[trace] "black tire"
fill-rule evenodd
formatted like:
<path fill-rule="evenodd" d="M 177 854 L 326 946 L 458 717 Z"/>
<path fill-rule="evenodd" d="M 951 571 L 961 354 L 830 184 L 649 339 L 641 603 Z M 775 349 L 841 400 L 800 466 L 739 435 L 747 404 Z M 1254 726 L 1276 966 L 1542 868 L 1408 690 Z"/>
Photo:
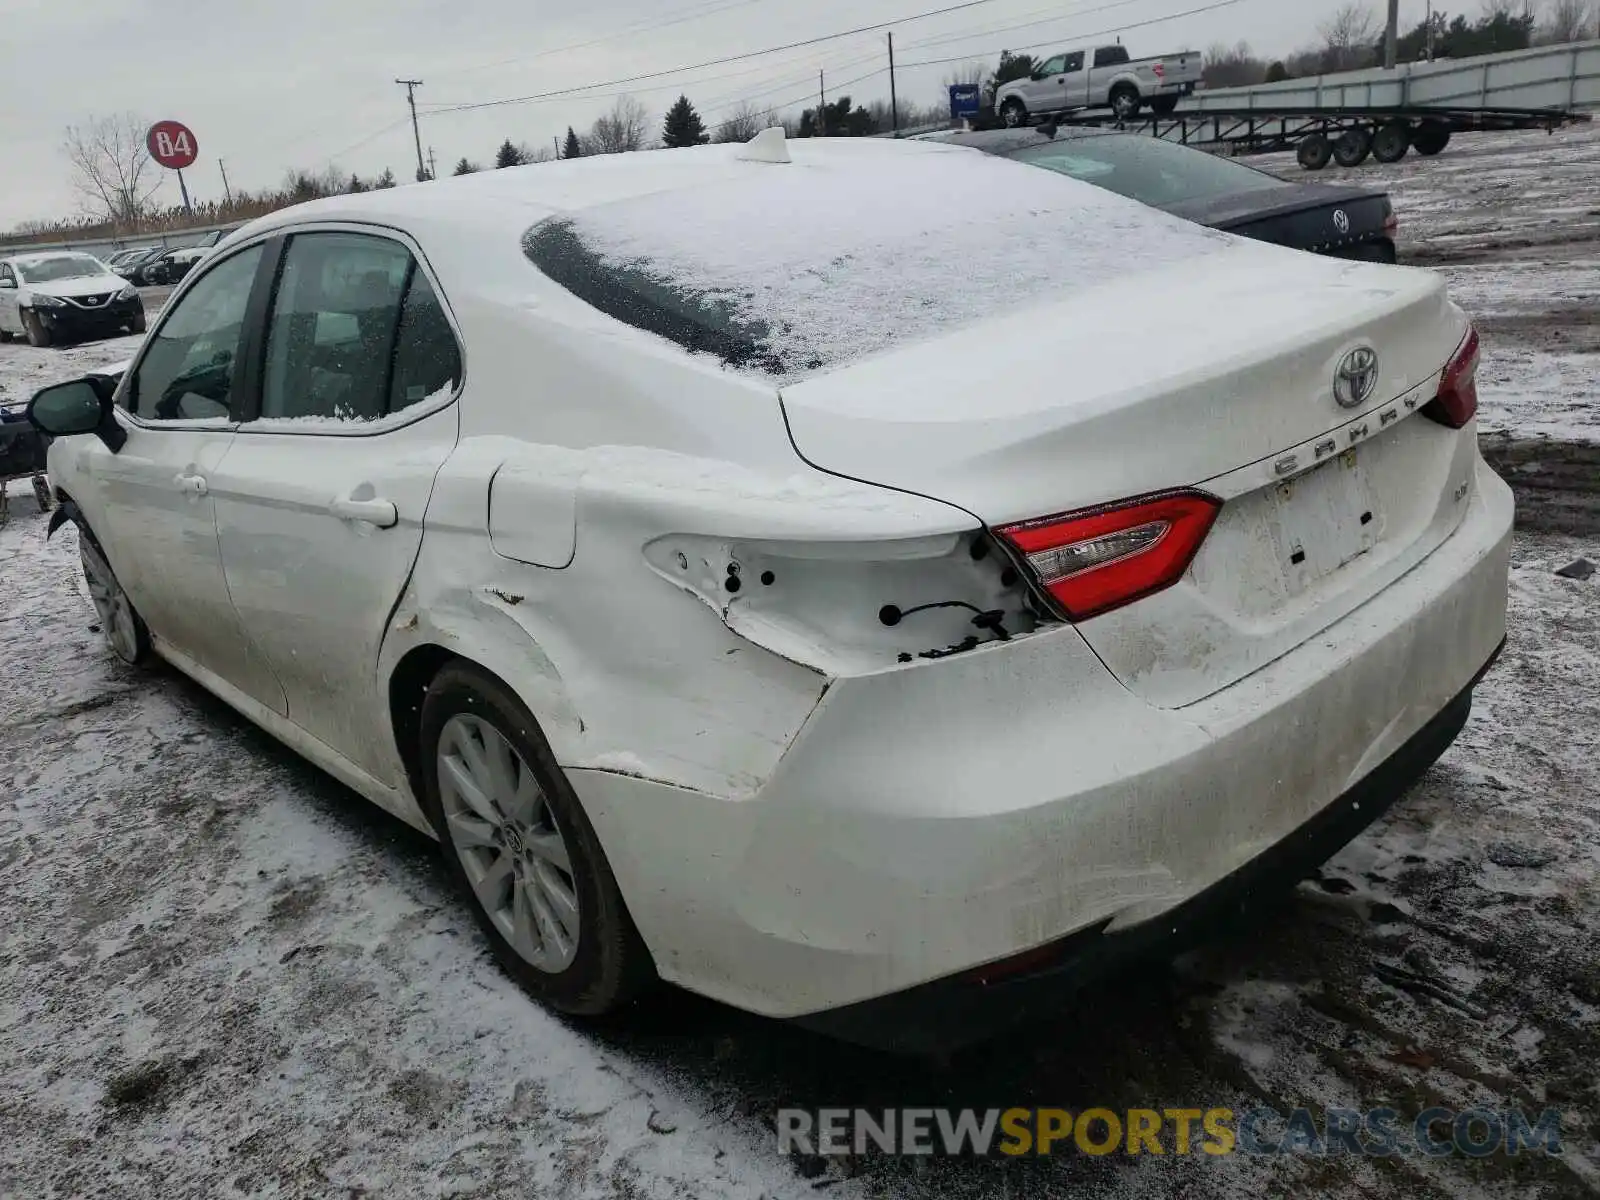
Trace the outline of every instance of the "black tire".
<path fill-rule="evenodd" d="M 1379 162 L 1387 165 L 1400 162 L 1411 148 L 1411 131 L 1404 122 L 1394 121 L 1379 127 L 1373 137 L 1372 148 L 1373 157 Z"/>
<path fill-rule="evenodd" d="M 147 328 L 147 318 L 142 308 L 133 318 L 129 326 L 131 334 L 142 334 L 146 332 Z"/>
<path fill-rule="evenodd" d="M 1019 128 L 1027 125 L 1029 121 L 1029 115 L 1026 107 L 1019 99 L 1013 98 L 1008 100 L 1001 106 L 1000 113 L 1002 124 L 1008 128 Z"/>
<path fill-rule="evenodd" d="M 1161 96 L 1153 98 L 1150 102 L 1151 111 L 1157 115 L 1166 116 L 1175 112 L 1180 102 L 1180 96 Z"/>
<path fill-rule="evenodd" d="M 23 311 L 22 319 L 28 341 L 31 346 L 38 348 L 49 347 L 52 342 L 52 336 L 50 331 L 36 315 L 30 311 Z"/>
<path fill-rule="evenodd" d="M 1136 118 L 1143 102 L 1137 88 L 1124 84 L 1112 89 L 1109 100 L 1112 111 L 1119 120 L 1126 121 Z"/>
<path fill-rule="evenodd" d="M 53 507 L 53 500 L 48 482 L 43 476 L 36 475 L 32 478 L 31 482 L 36 502 L 41 512 L 50 512 Z"/>
<path fill-rule="evenodd" d="M 1430 157 L 1440 154 L 1450 143 L 1452 132 L 1442 121 L 1428 120 L 1421 123 L 1412 136 L 1412 145 L 1418 154 Z"/>
<path fill-rule="evenodd" d="M 1333 144 L 1333 159 L 1342 168 L 1356 168 L 1366 161 L 1372 151 L 1372 135 L 1368 130 L 1361 128 L 1353 128 L 1345 131 Z"/>
<path fill-rule="evenodd" d="M 10 332 L 0 327 L 0 343 L 8 343 L 12 341 L 14 335 Z"/>
<path fill-rule="evenodd" d="M 1329 138 L 1319 132 L 1307 136 L 1301 140 L 1296 151 L 1299 166 L 1308 171 L 1320 171 L 1327 167 L 1333 156 L 1333 145 Z"/>
<path fill-rule="evenodd" d="M 422 706 L 420 740 L 423 807 L 440 840 L 444 855 L 501 967 L 530 994 L 560 1012 L 596 1018 L 622 1008 L 655 978 L 654 965 L 629 913 L 598 838 L 532 714 L 512 691 L 486 671 L 465 662 L 448 665 L 430 683 Z M 447 725 L 456 717 L 468 717 L 490 727 L 515 751 L 532 775 L 571 863 L 571 885 L 577 901 L 578 937 L 572 962 L 557 973 L 542 970 L 520 955 L 479 900 L 446 820 L 439 776 L 439 746 Z"/>
<path fill-rule="evenodd" d="M 92 533 L 80 523 L 78 527 L 81 564 L 101 626 L 101 632 L 112 652 L 129 665 L 138 666 L 149 660 L 151 651 L 149 631 L 117 579 L 102 548 Z M 119 604 L 125 607 L 125 613 L 118 614 Z"/>

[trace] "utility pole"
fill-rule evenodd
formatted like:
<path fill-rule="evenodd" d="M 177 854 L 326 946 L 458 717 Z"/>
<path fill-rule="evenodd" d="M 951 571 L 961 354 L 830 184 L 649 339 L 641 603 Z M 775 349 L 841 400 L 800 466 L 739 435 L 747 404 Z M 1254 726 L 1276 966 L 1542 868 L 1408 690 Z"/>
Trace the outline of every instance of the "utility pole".
<path fill-rule="evenodd" d="M 556 135 L 553 139 L 553 143 L 555 150 L 555 158 L 559 161 L 563 158 L 561 139 Z"/>
<path fill-rule="evenodd" d="M 891 30 L 888 34 L 888 51 L 891 94 L 891 109 L 892 131 L 893 136 L 898 137 L 898 116 L 893 34 Z"/>
<path fill-rule="evenodd" d="M 824 73 L 819 67 L 819 102 L 815 127 L 815 136 L 821 137 L 826 135 L 825 120 L 825 109 L 826 105 L 825 96 Z"/>
<path fill-rule="evenodd" d="M 1397 62 L 1399 29 L 1399 0 L 1389 0 L 1388 9 L 1388 17 L 1385 44 L 1385 69 L 1394 70 Z"/>
<path fill-rule="evenodd" d="M 225 162 L 219 158 L 218 163 L 219 169 L 224 187 L 226 200 L 231 204 L 231 190 L 225 168 Z"/>
<path fill-rule="evenodd" d="M 414 89 L 424 83 L 420 80 L 410 80 L 396 79 L 396 84 L 406 87 L 416 147 L 418 180 L 425 178 L 425 168 L 420 140 L 420 133 L 414 95 Z"/>
<path fill-rule="evenodd" d="M 437 174 L 434 147 L 430 146 L 428 149 L 428 179 L 437 179 Z"/>
<path fill-rule="evenodd" d="M 1435 32 L 1433 19 L 1432 0 L 1427 0 L 1425 32 L 1426 57 L 1428 62 L 1433 62 L 1435 55 Z"/>

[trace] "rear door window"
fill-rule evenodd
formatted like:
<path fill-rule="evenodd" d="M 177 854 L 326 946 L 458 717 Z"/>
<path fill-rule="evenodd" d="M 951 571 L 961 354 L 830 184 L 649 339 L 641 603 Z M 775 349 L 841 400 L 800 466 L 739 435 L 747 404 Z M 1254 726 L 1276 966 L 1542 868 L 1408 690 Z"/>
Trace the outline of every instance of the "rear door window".
<path fill-rule="evenodd" d="M 318 232 L 294 235 L 284 257 L 268 328 L 260 414 L 264 420 L 343 422 L 373 422 L 454 388 L 462 370 L 456 339 L 430 283 L 406 245 L 382 236 L 336 232 Z"/>

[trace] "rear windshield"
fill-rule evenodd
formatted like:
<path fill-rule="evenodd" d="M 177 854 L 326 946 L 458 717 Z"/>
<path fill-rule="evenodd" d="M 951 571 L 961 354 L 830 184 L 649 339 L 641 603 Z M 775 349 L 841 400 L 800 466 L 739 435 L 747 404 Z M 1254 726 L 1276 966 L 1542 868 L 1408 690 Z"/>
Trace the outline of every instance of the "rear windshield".
<path fill-rule="evenodd" d="M 1203 151 L 1161 139 L 1140 135 L 1115 134 L 1041 142 L 1009 153 L 1009 157 L 1079 179 L 1156 207 L 1294 186 L 1262 172 Z"/>
<path fill-rule="evenodd" d="M 649 194 L 546 220 L 525 235 L 524 253 L 547 276 L 605 314 L 744 371 L 783 383 L 983 320 L 1017 313 L 1124 275 L 1223 250 L 1234 240 L 1066 178 L 960 148 L 832 145 L 820 152 L 792 142 L 793 164 L 753 164 L 749 175 L 701 187 Z"/>

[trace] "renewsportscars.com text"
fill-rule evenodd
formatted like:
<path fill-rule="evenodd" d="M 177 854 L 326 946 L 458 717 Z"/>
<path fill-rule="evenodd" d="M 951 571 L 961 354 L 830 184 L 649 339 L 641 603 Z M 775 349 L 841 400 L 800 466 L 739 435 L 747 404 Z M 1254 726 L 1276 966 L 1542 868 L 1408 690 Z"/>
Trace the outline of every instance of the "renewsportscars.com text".
<path fill-rule="evenodd" d="M 1389 1107 L 1366 1110 L 1329 1108 L 1319 1115 L 1304 1107 L 1285 1114 L 1274 1109 L 1184 1108 L 1113 1110 L 1016 1107 L 1008 1109 L 780 1109 L 776 1117 L 779 1153 L 829 1156 L 871 1153 L 944 1156 L 1161 1155 L 1452 1156 L 1487 1157 L 1497 1154 L 1562 1154 L 1561 1112 L 1547 1109 L 1531 1119 L 1520 1110 L 1429 1108 L 1411 1117 Z"/>

